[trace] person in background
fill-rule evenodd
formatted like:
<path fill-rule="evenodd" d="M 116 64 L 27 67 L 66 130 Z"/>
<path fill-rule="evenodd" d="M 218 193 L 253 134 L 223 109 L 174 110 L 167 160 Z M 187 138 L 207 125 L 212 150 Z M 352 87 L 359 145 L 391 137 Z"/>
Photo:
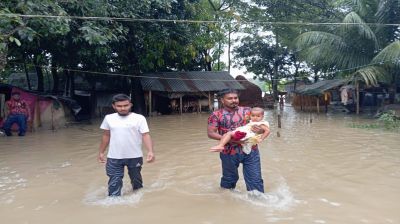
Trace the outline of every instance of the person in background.
<path fill-rule="evenodd" d="M 11 128 L 15 122 L 18 126 L 18 135 L 23 137 L 26 133 L 27 127 L 27 122 L 31 120 L 31 115 L 30 111 L 29 106 L 26 101 L 24 101 L 21 97 L 19 92 L 12 92 L 10 100 L 6 102 L 7 109 L 5 114 L 6 119 L 3 125 L 3 127 L 4 131 L 7 136 L 12 136 Z"/>

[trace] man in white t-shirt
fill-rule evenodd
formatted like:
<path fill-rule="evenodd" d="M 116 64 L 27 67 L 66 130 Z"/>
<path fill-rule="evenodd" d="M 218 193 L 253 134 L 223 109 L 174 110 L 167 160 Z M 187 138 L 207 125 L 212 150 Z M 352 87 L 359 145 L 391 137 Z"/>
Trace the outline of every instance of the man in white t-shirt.
<path fill-rule="evenodd" d="M 143 183 L 141 173 L 141 168 L 143 163 L 142 142 L 143 142 L 148 151 L 146 160 L 149 162 L 153 162 L 155 158 L 153 151 L 153 146 L 145 116 L 131 112 L 132 103 L 130 97 L 124 94 L 116 94 L 112 100 L 112 106 L 117 113 L 106 115 L 100 127 L 100 128 L 104 130 L 101 143 L 99 149 L 98 161 L 102 163 L 106 163 L 106 173 L 109 178 L 108 189 L 109 196 L 120 196 L 123 182 L 122 181 L 124 174 L 124 167 L 127 166 L 133 189 L 134 191 L 143 187 Z M 105 151 L 108 145 L 109 147 L 107 157 L 107 160 L 105 156 Z"/>

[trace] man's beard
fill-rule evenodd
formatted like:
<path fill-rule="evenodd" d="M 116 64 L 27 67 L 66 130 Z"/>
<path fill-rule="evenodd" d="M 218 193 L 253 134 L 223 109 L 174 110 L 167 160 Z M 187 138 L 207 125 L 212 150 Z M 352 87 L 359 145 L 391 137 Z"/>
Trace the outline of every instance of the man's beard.
<path fill-rule="evenodd" d="M 129 115 L 129 112 L 125 113 L 123 113 L 117 112 L 119 116 L 125 116 Z"/>
<path fill-rule="evenodd" d="M 227 106 L 228 108 L 235 109 L 238 107 L 238 104 L 234 103 L 236 104 L 231 104 Z"/>

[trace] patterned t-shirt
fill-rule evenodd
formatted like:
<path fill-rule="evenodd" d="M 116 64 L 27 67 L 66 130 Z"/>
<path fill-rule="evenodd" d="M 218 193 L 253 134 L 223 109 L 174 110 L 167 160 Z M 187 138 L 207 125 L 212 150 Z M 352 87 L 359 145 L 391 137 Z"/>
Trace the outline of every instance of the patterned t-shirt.
<path fill-rule="evenodd" d="M 208 119 L 208 126 L 217 128 L 219 134 L 222 135 L 229 131 L 232 131 L 238 127 L 245 125 L 249 122 L 251 109 L 248 107 L 238 107 L 236 110 L 232 111 L 225 110 L 224 108 L 217 110 L 212 113 Z M 228 143 L 222 152 L 224 154 L 228 154 L 233 155 L 237 153 L 242 153 L 242 147 L 240 144 Z M 252 149 L 256 150 L 257 148 L 256 146 Z"/>
<path fill-rule="evenodd" d="M 23 100 L 16 100 L 12 99 L 6 102 L 7 105 L 9 110 L 9 114 L 23 114 L 27 116 L 29 115 L 28 110 L 28 104 Z"/>

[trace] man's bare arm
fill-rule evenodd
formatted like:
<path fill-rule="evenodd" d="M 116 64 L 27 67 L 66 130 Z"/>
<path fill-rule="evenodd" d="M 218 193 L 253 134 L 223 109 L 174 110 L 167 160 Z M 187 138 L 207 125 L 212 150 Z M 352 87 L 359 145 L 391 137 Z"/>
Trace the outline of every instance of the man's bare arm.
<path fill-rule="evenodd" d="M 222 137 L 218 132 L 218 131 L 217 127 L 208 126 L 207 130 L 207 134 L 209 138 L 216 140 L 220 140 Z"/>
<path fill-rule="evenodd" d="M 101 143 L 99 149 L 98 161 L 102 163 L 104 163 L 106 160 L 105 155 L 104 153 L 106 149 L 109 144 L 110 140 L 110 130 L 104 130 L 102 137 Z"/>
<path fill-rule="evenodd" d="M 153 149 L 153 145 L 151 137 L 149 133 L 147 132 L 142 134 L 142 138 L 144 145 L 147 150 L 147 156 L 146 161 L 149 162 L 153 162 L 155 159 L 155 157 Z"/>

